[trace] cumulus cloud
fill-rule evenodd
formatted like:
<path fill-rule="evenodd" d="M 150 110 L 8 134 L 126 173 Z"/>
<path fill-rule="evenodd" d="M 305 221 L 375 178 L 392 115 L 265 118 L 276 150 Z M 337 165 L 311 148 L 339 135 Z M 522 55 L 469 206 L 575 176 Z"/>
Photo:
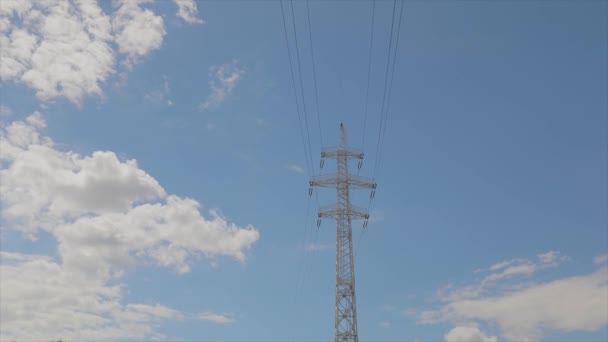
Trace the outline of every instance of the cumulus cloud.
<path fill-rule="evenodd" d="M 485 283 L 486 277 L 480 284 L 460 287 L 453 287 L 438 296 L 444 303 L 439 309 L 423 311 L 418 316 L 418 322 L 429 324 L 446 321 L 458 324 L 474 322 L 483 322 L 495 324 L 500 328 L 500 337 L 507 341 L 539 341 L 547 328 L 561 331 L 594 331 L 608 324 L 608 312 L 605 307 L 608 302 L 608 268 L 604 267 L 590 274 L 563 278 L 543 283 L 527 283 L 515 282 L 507 276 L 495 278 L 499 282 Z M 551 265 L 560 259 L 567 259 L 557 253 L 540 254 L 538 265 Z M 508 269 L 515 266 L 505 265 L 494 269 Z M 525 275 L 530 273 L 526 272 L 513 272 L 512 275 Z M 461 329 L 452 335 L 461 336 L 465 331 Z"/>
<path fill-rule="evenodd" d="M 203 312 L 196 315 L 197 319 L 211 322 L 221 324 L 230 324 L 235 322 L 236 321 L 232 316 L 210 312 Z"/>
<path fill-rule="evenodd" d="M 133 255 L 154 260 L 160 265 L 173 268 L 181 274 L 189 271 L 188 257 L 199 254 L 211 256 L 219 255 L 229 256 L 241 261 L 245 260 L 244 250 L 253 244 L 259 237 L 258 233 L 253 227 L 241 228 L 228 222 L 216 213 L 212 211 L 212 219 L 207 219 L 200 214 L 197 201 L 189 199 L 183 199 L 173 195 L 166 198 L 166 203 L 146 204 L 139 205 L 125 213 L 112 213 L 90 217 L 83 217 L 70 224 L 63 224 L 55 230 L 60 242 L 59 248 L 63 258 L 64 264 L 72 266 L 87 274 L 110 274 L 110 271 L 125 272 L 134 261 Z"/>
<path fill-rule="evenodd" d="M 140 304 L 121 305 L 120 300 L 120 285 L 110 286 L 95 278 L 89 278 L 58 263 L 46 256 L 0 252 L 2 280 L 0 284 L 0 314 L 2 318 L 2 328 L 0 332 L 0 340 L 48 340 L 53 339 L 88 340 L 143 339 L 147 337 L 163 337 L 153 331 L 153 323 L 162 318 L 175 318 L 180 314 L 176 311 L 160 305 L 151 306 Z"/>
<path fill-rule="evenodd" d="M 39 113 L 35 113 L 23 121 L 17 121 L 2 129 L 0 160 L 10 163 L 0 171 L 3 181 L 0 185 L 2 196 L 2 217 L 12 223 L 12 227 L 30 235 L 40 229 L 53 230 L 68 219 L 73 219 L 88 214 L 98 214 L 128 211 L 136 201 L 151 200 L 164 197 L 166 194 L 156 180 L 139 168 L 134 160 L 120 161 L 112 151 L 98 151 L 89 156 L 83 156 L 70 152 L 65 152 L 55 149 L 50 139 L 40 135 L 39 129 L 44 127 L 44 121 Z"/>
<path fill-rule="evenodd" d="M 130 65 L 149 52 L 160 48 L 165 34 L 163 18 L 155 14 L 151 10 L 140 7 L 140 4 L 152 2 L 150 0 L 115 0 L 119 5 L 112 18 L 112 28 L 115 35 L 115 41 L 119 48 L 119 51 L 127 56 L 126 63 Z"/>
<path fill-rule="evenodd" d="M 464 326 L 459 326 L 454 328 L 444 335 L 444 341 L 447 342 L 497 342 L 497 336 L 492 336 L 490 337 L 486 335 L 476 327 Z"/>
<path fill-rule="evenodd" d="M 205 22 L 202 19 L 198 18 L 198 11 L 196 3 L 194 0 L 174 0 L 178 7 L 178 11 L 177 16 L 181 18 L 185 21 L 191 24 L 200 24 Z"/>
<path fill-rule="evenodd" d="M 594 258 L 594 262 L 596 265 L 600 265 L 604 264 L 608 262 L 608 254 L 603 254 L 605 255 L 599 255 Z"/>
<path fill-rule="evenodd" d="M 3 80 L 15 80 L 23 83 L 34 89 L 39 99 L 46 100 L 54 97 L 63 96 L 74 102 L 78 102 L 84 94 L 101 94 L 100 84 L 108 78 L 113 71 L 114 55 L 111 46 L 112 38 L 110 20 L 93 1 L 42 1 L 38 2 L 26 1 L 4 1 L 0 8 L 0 43 L 2 47 L 0 54 L 1 63 L 0 76 Z"/>
<path fill-rule="evenodd" d="M 58 244 L 58 261 L 46 256 L 2 252 L 1 311 L 3 322 L 1 339 L 39 340 L 53 338 L 80 340 L 103 339 L 140 339 L 157 336 L 153 324 L 158 319 L 181 318 L 188 316 L 161 305 L 122 304 L 120 278 L 137 263 L 153 261 L 158 266 L 171 268 L 180 273 L 188 272 L 193 258 L 198 256 L 207 257 L 215 264 L 215 257 L 226 256 L 244 262 L 246 258 L 245 252 L 259 239 L 259 233 L 252 225 L 242 227 L 228 221 L 213 209 L 206 217 L 200 210 L 200 204 L 195 200 L 168 194 L 154 178 L 140 168 L 135 160 L 121 160 L 111 151 L 98 151 L 86 156 L 58 149 L 52 140 L 41 133 L 46 124 L 41 113 L 34 113 L 26 119 L 0 127 L 0 172 L 1 214 L 5 224 L 4 228 L 21 232 L 28 238 L 35 239 L 41 230 L 51 234 Z"/>
<path fill-rule="evenodd" d="M 105 14 L 96 1 L 90 0 L 43 1 L 23 0 L 3 0 L 0 9 L 0 79 L 22 83 L 35 90 L 38 98 L 45 101 L 62 96 L 77 104 L 87 95 L 102 95 L 101 87 L 116 71 L 116 62 L 120 61 L 130 68 L 144 56 L 161 47 L 165 33 L 163 18 L 143 6 L 151 0 L 113 0 L 113 13 Z M 181 13 L 193 23 L 196 16 L 196 5 L 187 1 L 178 1 Z"/>
<path fill-rule="evenodd" d="M 0 252 L 2 280 L 0 284 L 0 315 L 2 319 L 1 340 L 32 340 L 42 341 L 63 339 L 68 340 L 88 340 L 107 341 L 121 339 L 133 340 L 156 339 L 169 339 L 155 331 L 162 320 L 173 319 L 204 319 L 198 314 L 186 314 L 161 304 L 121 304 L 121 285 L 108 285 L 96 278 L 90 278 L 54 261 L 48 256 L 40 255 Z M 203 316 L 208 321 L 218 324 L 225 324 L 235 322 L 231 317 L 207 311 Z"/>
<path fill-rule="evenodd" d="M 206 100 L 200 104 L 200 108 L 205 110 L 216 108 L 230 96 L 244 74 L 244 70 L 239 67 L 236 61 L 231 62 L 219 65 L 211 66 L 209 70 L 209 87 L 211 91 Z"/>

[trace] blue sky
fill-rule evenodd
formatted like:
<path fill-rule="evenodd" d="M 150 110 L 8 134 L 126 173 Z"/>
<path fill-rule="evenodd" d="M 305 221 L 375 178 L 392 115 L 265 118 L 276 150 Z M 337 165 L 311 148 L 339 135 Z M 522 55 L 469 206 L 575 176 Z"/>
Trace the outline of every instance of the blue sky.
<path fill-rule="evenodd" d="M 300 131 L 279 1 L 106 1 L 79 6 L 74 0 L 56 5 L 3 1 L 0 11 L 3 50 L 1 71 L 2 171 L 2 291 L 0 336 L 6 340 L 58 339 L 229 341 L 328 341 L 333 339 L 335 222 L 326 219 L 316 228 L 317 194 L 320 205 L 333 203 L 335 195 L 327 188 L 308 198 L 309 168 Z M 601 1 L 405 1 L 385 137 L 376 174 L 374 168 L 393 2 L 376 0 L 367 120 L 363 126 L 370 36 L 372 1 L 309 1 L 318 101 L 319 131 L 305 1 L 293 1 L 314 174 L 318 174 L 321 145 L 337 145 L 339 122 L 345 123 L 350 144 L 367 154 L 360 175 L 375 176 L 379 186 L 371 206 L 372 218 L 364 234 L 360 222 L 353 224 L 359 331 L 361 341 L 602 341 L 608 339 L 608 183 L 608 76 L 608 3 Z M 296 63 L 290 1 L 284 2 L 292 60 Z M 352 203 L 366 207 L 370 193 L 358 190 Z M 328 160 L 324 172 L 336 167 Z"/>

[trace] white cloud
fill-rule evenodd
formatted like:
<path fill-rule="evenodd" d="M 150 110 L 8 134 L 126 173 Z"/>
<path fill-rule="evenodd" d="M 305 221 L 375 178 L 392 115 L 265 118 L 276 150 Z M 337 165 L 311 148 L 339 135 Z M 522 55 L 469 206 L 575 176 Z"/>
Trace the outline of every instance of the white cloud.
<path fill-rule="evenodd" d="M 454 328 L 444 335 L 444 341 L 447 342 L 497 342 L 497 336 L 492 336 L 490 337 L 486 335 L 476 327 L 468 326 L 459 326 Z"/>
<path fill-rule="evenodd" d="M 383 328 L 390 328 L 391 326 L 390 322 L 386 321 L 383 321 L 379 323 L 379 326 Z"/>
<path fill-rule="evenodd" d="M 203 312 L 196 315 L 196 319 L 208 321 L 215 323 L 222 324 L 230 324 L 235 322 L 236 321 L 233 317 L 221 314 L 210 312 Z"/>
<path fill-rule="evenodd" d="M 608 311 L 605 306 L 608 301 L 608 268 L 604 267 L 588 275 L 574 276 L 543 283 L 515 283 L 504 276 L 494 277 L 501 282 L 487 282 L 485 278 L 480 284 L 456 288 L 452 287 L 448 293 L 439 296 L 444 303 L 439 309 L 423 311 L 418 316 L 418 322 L 430 324 L 442 321 L 449 321 L 459 325 L 472 322 L 485 322 L 498 325 L 501 337 L 508 341 L 540 341 L 545 329 L 552 329 L 562 331 L 594 331 L 608 324 Z M 540 266 L 553 265 L 560 259 L 567 259 L 553 252 L 549 258 L 546 253 L 539 255 Z M 513 271 L 512 274 L 529 274 L 528 271 Z M 507 265 L 500 267 L 507 270 L 514 266 L 503 268 Z"/>
<path fill-rule="evenodd" d="M 447 302 L 464 299 L 476 298 L 477 297 L 484 293 L 484 289 L 485 283 L 480 283 L 482 284 L 477 284 L 459 287 L 456 287 L 452 284 L 450 284 L 441 289 L 437 291 L 436 296 L 440 301 Z"/>
<path fill-rule="evenodd" d="M 5 1 L 0 8 L 0 20 L 8 25 L 0 25 L 1 62 L 0 77 L 4 80 L 13 80 L 22 82 L 35 90 L 38 97 L 43 100 L 61 96 L 68 98 L 72 102 L 78 103 L 84 94 L 101 95 L 100 84 L 108 78 L 113 71 L 114 56 L 110 45 L 112 38 L 109 18 L 103 14 L 97 3 L 89 1 L 71 2 L 46 1 L 42 2 L 20 1 L 20 5 Z"/>
<path fill-rule="evenodd" d="M 490 267 L 489 270 L 494 271 L 504 268 L 517 262 L 519 262 L 524 261 L 521 259 L 514 259 L 507 261 L 503 261 L 495 264 Z"/>
<path fill-rule="evenodd" d="M 197 6 L 195 0 L 174 0 L 178 7 L 178 11 L 177 16 L 181 18 L 185 21 L 191 24 L 198 24 L 205 22 L 197 16 L 198 12 Z"/>
<path fill-rule="evenodd" d="M 541 265 L 545 267 L 554 267 L 565 261 L 569 260 L 570 259 L 566 256 L 561 255 L 559 251 L 549 251 L 549 252 L 538 254 L 537 256 L 539 260 Z"/>
<path fill-rule="evenodd" d="M 303 174 L 305 172 L 304 168 L 299 165 L 295 164 L 290 164 L 286 165 L 286 167 L 287 169 L 297 173 Z"/>
<path fill-rule="evenodd" d="M 3 319 L 0 340 L 91 340 L 106 341 L 120 339 L 136 340 L 153 339 L 167 340 L 167 337 L 157 333 L 155 329 L 161 320 L 170 319 L 203 319 L 198 315 L 184 314 L 174 309 L 158 304 L 121 304 L 121 285 L 108 285 L 96 278 L 91 278 L 72 270 L 64 265 L 53 262 L 49 256 L 16 253 L 0 252 L 2 280 L 0 284 L 0 315 Z M 208 312 L 204 314 L 208 321 L 220 324 L 230 323 L 230 317 Z"/>
<path fill-rule="evenodd" d="M 487 271 L 499 271 L 486 276 L 482 282 L 483 286 L 486 282 L 491 282 L 505 278 L 508 278 L 520 275 L 531 275 L 541 269 L 556 267 L 563 262 L 569 260 L 568 256 L 561 255 L 559 251 L 550 251 L 545 253 L 537 254 L 538 262 L 531 261 L 526 259 L 518 258 L 497 263 L 491 266 L 486 270 L 479 270 L 475 273 Z"/>
<path fill-rule="evenodd" d="M 9 166 L 0 170 L 3 181 L 0 185 L 3 206 L 2 217 L 12 223 L 13 228 L 28 233 L 33 233 L 40 228 L 52 230 L 67 219 L 74 219 L 86 214 L 99 214 L 115 212 L 127 212 L 135 202 L 158 199 L 166 195 L 159 183 L 138 167 L 136 161 L 132 160 L 121 162 L 113 152 L 98 151 L 89 156 L 83 157 L 71 152 L 64 152 L 56 150 L 49 138 L 39 136 L 38 127 L 32 123 L 40 125 L 44 123 L 39 115 L 29 116 L 27 122 L 16 121 L 2 131 L 2 150 L 0 154 L 0 160 L 10 162 Z"/>
<path fill-rule="evenodd" d="M 173 195 L 166 198 L 166 203 L 146 204 L 140 205 L 124 213 L 115 213 L 81 218 L 72 223 L 61 225 L 55 232 L 60 242 L 59 248 L 65 264 L 77 268 L 82 272 L 92 275 L 99 274 L 110 275 L 111 271 L 124 272 L 136 261 L 137 257 L 154 259 L 159 265 L 173 268 L 181 274 L 189 271 L 189 257 L 198 254 L 210 256 L 219 255 L 229 256 L 241 261 L 245 260 L 244 250 L 250 247 L 259 237 L 258 232 L 251 227 L 241 228 L 229 223 L 216 213 L 212 211 L 212 219 L 207 219 L 200 214 L 197 201 L 189 199 L 183 199 Z"/>
<path fill-rule="evenodd" d="M 210 109 L 217 108 L 227 97 L 231 95 L 233 90 L 236 86 L 244 74 L 244 70 L 238 67 L 238 63 L 235 61 L 210 67 L 209 72 L 209 87 L 211 91 L 206 100 L 200 104 L 200 108 L 205 110 Z"/>
<path fill-rule="evenodd" d="M 38 98 L 44 101 L 63 96 L 73 103 L 79 104 L 84 96 L 91 95 L 102 96 L 101 86 L 114 74 L 117 60 L 130 67 L 144 56 L 161 47 L 165 33 L 163 18 L 142 6 L 151 0 L 113 0 L 114 13 L 105 14 L 96 1 L 87 0 L 57 1 L 3 0 L 0 11 L 0 79 L 22 83 L 35 90 Z M 188 5 L 187 1 L 179 7 L 188 19 L 196 15 L 196 6 Z"/>
<path fill-rule="evenodd" d="M 484 279 L 484 282 L 495 281 L 503 278 L 510 277 L 518 275 L 531 275 L 536 271 L 537 267 L 536 265 L 531 263 L 526 263 L 528 264 L 523 264 L 512 266 L 505 268 L 501 272 L 492 274 L 488 276 Z"/>
<path fill-rule="evenodd" d="M 245 252 L 259 239 L 259 232 L 252 226 L 241 227 L 229 222 L 213 209 L 206 218 L 199 210 L 200 204 L 195 200 L 167 194 L 154 178 L 138 167 L 136 160 L 121 160 L 111 151 L 97 151 L 87 156 L 59 150 L 52 140 L 39 132 L 47 125 L 39 112 L 22 121 L 16 121 L 0 129 L 0 173 L 1 213 L 6 229 L 17 230 L 34 240 L 41 229 L 51 234 L 58 244 L 59 263 L 49 257 L 14 253 L 2 253 L 1 312 L 3 320 L 1 339 L 45 340 L 51 338 L 62 338 L 76 340 L 157 338 L 154 322 L 160 319 L 177 319 L 188 316 L 161 305 L 121 304 L 121 285 L 116 282 L 137 263 L 152 261 L 160 266 L 173 268 L 178 273 L 188 272 L 193 258 L 205 256 L 215 263 L 215 257 L 226 256 L 245 262 Z"/>
<path fill-rule="evenodd" d="M 597 265 L 602 265 L 608 262 L 608 254 L 603 254 L 605 255 L 599 255 L 594 258 L 594 263 Z"/>
<path fill-rule="evenodd" d="M 130 339 L 141 340 L 147 337 L 160 337 L 151 327 L 156 319 L 161 318 L 154 311 L 176 312 L 166 307 L 149 307 L 145 305 L 132 306 L 120 304 L 120 285 L 110 286 L 97 279 L 84 276 L 52 261 L 48 257 L 13 253 L 9 255 L 2 253 L 0 292 L 0 314 L 2 318 L 1 340 L 103 340 Z"/>
<path fill-rule="evenodd" d="M 165 33 L 163 19 L 161 16 L 154 14 L 151 10 L 142 8 L 139 4 L 152 2 L 150 0 L 115 0 L 119 5 L 117 11 L 113 14 L 112 21 L 112 29 L 115 34 L 115 41 L 119 48 L 120 52 L 127 55 L 126 64 L 131 65 L 140 58 L 148 53 L 161 47 Z"/>
<path fill-rule="evenodd" d="M 61 247 L 66 242 L 71 249 L 71 243 L 94 248 L 99 252 L 103 251 L 97 244 L 108 238 L 113 239 L 112 247 L 124 244 L 139 251 L 157 252 L 157 249 L 169 251 L 178 256 L 184 252 L 211 255 L 227 255 L 243 261 L 245 257 L 242 251 L 258 239 L 258 233 L 253 227 L 241 228 L 228 222 L 215 210 L 210 211 L 211 219 L 204 218 L 198 210 L 199 204 L 194 200 L 167 194 L 155 179 L 139 168 L 135 160 L 120 161 L 112 151 L 97 151 L 88 156 L 56 150 L 50 138 L 40 135 L 38 130 L 46 125 L 40 113 L 36 113 L 23 121 L 16 121 L 1 130 L 2 145 L 0 160 L 8 162 L 0 171 L 3 181 L 0 187 L 2 195 L 2 217 L 11 223 L 12 228 L 32 235 L 40 228 L 57 235 Z M 165 255 L 153 254 L 164 265 L 173 265 Z M 115 257 L 121 254 L 116 249 L 111 255 Z M 122 230 L 125 225 L 131 228 L 127 231 Z M 171 243 L 166 247 L 162 241 Z"/>
<path fill-rule="evenodd" d="M 332 248 L 332 245 L 326 244 L 313 243 L 309 243 L 304 246 L 304 247 L 306 251 L 317 251 L 326 250 Z"/>

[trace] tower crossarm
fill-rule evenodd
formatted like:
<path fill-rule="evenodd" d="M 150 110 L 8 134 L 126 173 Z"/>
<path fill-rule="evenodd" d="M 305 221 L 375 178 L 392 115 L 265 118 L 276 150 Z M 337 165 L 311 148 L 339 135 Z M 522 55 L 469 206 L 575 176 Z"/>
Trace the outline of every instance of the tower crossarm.
<path fill-rule="evenodd" d="M 349 149 L 345 149 L 341 147 L 332 147 L 328 148 L 324 148 L 321 153 L 321 158 L 337 158 L 341 156 L 346 156 L 350 159 L 358 159 L 363 160 L 364 156 L 363 152 L 357 150 Z"/>
<path fill-rule="evenodd" d="M 359 219 L 365 219 L 365 220 L 369 219 L 369 215 L 367 210 L 363 208 L 358 207 L 351 205 L 350 209 L 344 208 L 339 208 L 335 205 L 331 205 L 329 206 L 321 207 L 318 214 L 319 218 L 334 218 L 348 215 L 352 218 Z"/>
<path fill-rule="evenodd" d="M 327 175 L 316 176 L 312 177 L 309 183 L 310 186 L 331 187 L 336 187 L 340 184 L 347 183 L 351 188 L 370 189 L 375 189 L 377 185 L 373 180 L 369 178 L 352 175 L 348 175 L 344 178 L 340 177 L 336 174 L 325 174 Z"/>

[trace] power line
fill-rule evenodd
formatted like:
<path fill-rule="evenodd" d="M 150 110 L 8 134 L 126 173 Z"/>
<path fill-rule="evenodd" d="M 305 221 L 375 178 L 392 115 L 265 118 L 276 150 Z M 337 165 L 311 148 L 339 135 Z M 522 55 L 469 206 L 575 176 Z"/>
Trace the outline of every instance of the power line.
<path fill-rule="evenodd" d="M 384 101 L 386 93 L 389 67 L 390 63 L 393 29 L 396 4 L 396 0 L 393 1 L 393 12 L 391 26 L 391 32 L 389 42 L 389 52 L 387 56 L 387 66 L 385 74 L 385 80 L 382 105 L 380 116 L 380 121 L 378 135 L 378 139 L 375 162 L 374 164 L 373 177 L 375 180 L 378 165 L 381 160 L 381 154 L 388 120 L 388 113 L 390 103 L 396 58 L 398 47 L 401 23 L 404 4 L 404 1 L 402 0 L 400 9 L 395 47 L 393 54 L 390 79 L 388 87 L 388 98 L 386 102 Z M 370 196 L 368 207 L 368 212 L 371 207 L 372 197 Z M 386 112 L 385 109 L 385 102 L 386 104 Z M 387 117 L 385 120 L 384 115 Z"/>
<path fill-rule="evenodd" d="M 307 151 L 305 137 L 302 127 L 301 111 L 298 99 L 297 88 L 295 79 L 293 62 L 291 56 L 291 52 L 287 30 L 287 26 L 284 11 L 283 1 L 281 0 L 280 3 L 285 40 L 287 49 L 294 96 L 296 100 L 296 106 L 301 138 L 303 143 L 306 163 L 311 176 L 314 172 L 314 166 L 312 162 L 311 146 L 307 120 L 306 105 L 304 95 L 299 53 L 297 38 L 297 33 L 295 23 L 295 18 L 293 10 L 293 2 L 291 2 L 291 8 L 298 66 L 302 99 L 306 129 L 306 135 L 308 138 L 308 154 Z M 300 294 L 305 281 L 306 273 L 306 263 L 307 257 L 303 255 L 300 261 L 297 275 L 294 296 L 294 304 L 297 304 L 297 298 Z M 309 228 L 308 222 L 312 225 L 309 214 L 311 198 L 309 196 L 304 223 L 305 234 L 304 245 L 304 250 L 308 242 Z M 319 207 L 318 194 L 316 197 L 317 207 Z M 313 58 L 313 68 L 314 66 L 314 56 Z M 312 39 L 311 41 L 311 49 L 312 47 Z M 315 86 L 316 88 L 316 79 Z"/>
<path fill-rule="evenodd" d="M 290 68 L 290 72 L 292 81 L 294 95 L 296 103 L 297 114 L 301 137 L 304 149 L 305 156 L 305 160 L 309 173 L 309 174 L 313 174 L 311 162 L 309 162 L 309 153 L 306 148 L 306 143 L 302 127 L 301 112 L 297 92 L 295 80 L 293 64 L 291 56 L 291 51 L 289 46 L 289 42 L 284 11 L 283 2 L 284 1 L 280 0 L 280 4 L 283 24 L 285 40 L 287 49 Z"/>
<path fill-rule="evenodd" d="M 366 123 L 367 113 L 368 109 L 369 87 L 370 83 L 371 65 L 371 61 L 373 42 L 374 32 L 374 28 L 375 10 L 376 0 L 373 0 L 372 7 L 371 31 L 370 36 L 370 43 L 368 59 L 367 82 L 365 100 L 364 111 L 364 115 L 362 141 L 362 150 L 364 150 L 365 143 Z"/>
<path fill-rule="evenodd" d="M 380 118 L 378 133 L 378 139 L 375 159 L 374 166 L 373 176 L 375 177 L 376 169 L 378 161 L 378 158 L 380 143 L 384 114 L 384 110 L 385 104 L 386 94 L 390 61 L 392 46 L 392 41 L 394 26 L 395 12 L 396 4 L 396 0 L 393 0 L 393 7 L 392 14 L 391 27 L 389 41 L 389 50 L 387 56 L 387 61 L 386 65 L 384 85 L 382 101 L 381 105 Z"/>
<path fill-rule="evenodd" d="M 316 73 L 315 60 L 314 55 L 314 51 L 312 39 L 312 33 L 310 16 L 309 1 L 310 0 L 306 0 L 307 14 L 308 24 L 309 36 L 310 46 L 311 58 L 312 62 L 313 74 L 315 93 L 316 108 L 319 133 L 321 146 L 323 146 L 322 133 L 321 129 L 320 114 L 319 108 L 318 93 Z"/>
<path fill-rule="evenodd" d="M 312 170 L 314 173 L 314 165 L 312 161 L 311 149 L 310 140 L 310 136 L 308 126 L 307 115 L 306 104 L 303 87 L 302 73 L 301 68 L 297 35 L 297 31 L 295 23 L 295 16 L 294 11 L 293 0 L 290 0 L 292 19 L 294 34 L 296 50 L 296 54 L 298 67 L 300 86 L 301 93 L 303 106 L 304 118 L 306 128 L 306 132 L 308 140 L 310 162 L 312 166 Z"/>
<path fill-rule="evenodd" d="M 401 0 L 401 5 L 398 22 L 397 33 L 395 44 L 395 48 L 393 52 L 393 60 L 389 85 L 388 95 L 385 114 L 386 118 L 384 121 L 384 125 L 382 128 L 382 137 L 380 141 L 380 147 L 379 149 L 378 164 L 381 164 L 383 145 L 384 141 L 386 132 L 390 105 L 394 75 L 396 60 L 396 56 L 398 51 L 400 31 L 403 11 L 404 4 L 404 0 Z"/>
<path fill-rule="evenodd" d="M 391 73 L 388 91 L 388 97 L 386 107 L 386 111 L 382 110 L 381 115 L 385 113 L 387 117 L 383 126 L 382 118 L 380 123 L 376 158 L 373 174 L 373 177 L 375 180 L 377 167 L 381 160 L 382 147 L 383 145 L 388 119 L 388 113 L 390 104 L 390 100 L 392 91 L 392 85 L 394 77 L 394 73 L 396 57 L 398 51 L 398 47 L 400 32 L 401 23 L 404 4 L 404 0 L 401 0 L 401 4 L 398 22 L 397 37 L 396 35 L 395 49 L 393 55 L 393 61 L 391 69 Z M 370 198 L 367 210 L 369 211 L 371 207 L 372 198 L 370 195 Z M 390 60 L 390 46 L 389 49 L 389 60 L 387 60 L 387 68 Z M 394 12 L 396 1 L 395 0 L 393 10 L 393 20 L 394 18 Z M 392 35 L 392 23 L 391 25 L 391 37 Z M 386 74 L 385 76 L 385 87 L 386 85 Z M 383 110 L 384 108 L 384 100 L 383 102 Z"/>

